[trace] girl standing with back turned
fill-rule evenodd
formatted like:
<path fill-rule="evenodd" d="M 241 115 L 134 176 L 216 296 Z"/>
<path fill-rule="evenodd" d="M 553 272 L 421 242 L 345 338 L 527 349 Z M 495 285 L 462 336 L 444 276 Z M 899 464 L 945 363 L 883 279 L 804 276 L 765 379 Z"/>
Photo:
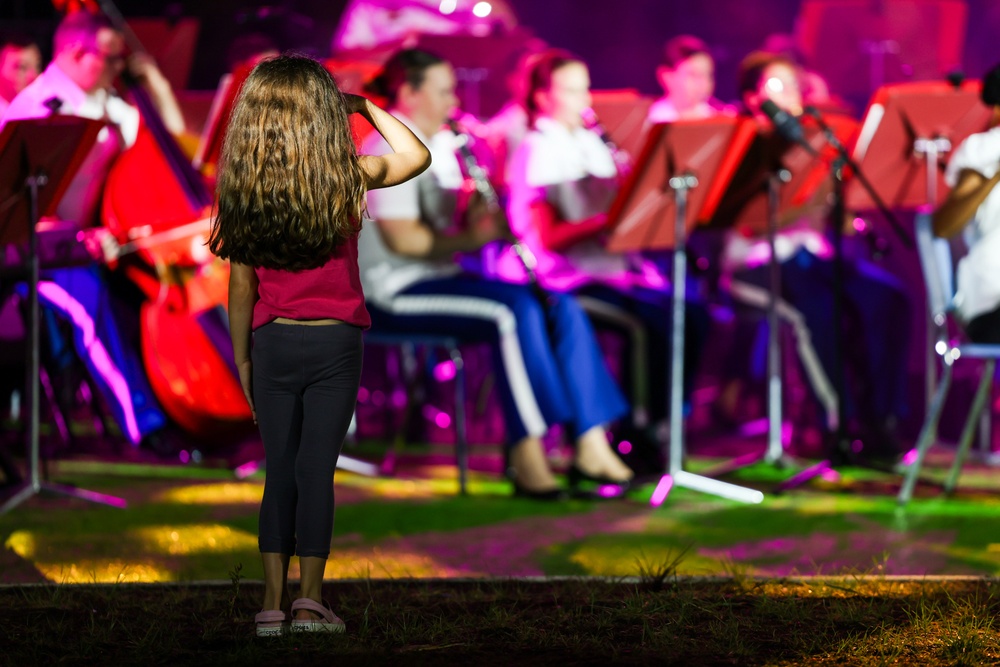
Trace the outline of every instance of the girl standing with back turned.
<path fill-rule="evenodd" d="M 362 364 L 362 330 L 370 325 L 358 272 L 357 242 L 367 190 L 399 184 L 428 168 L 430 153 L 406 127 L 362 97 L 341 93 L 330 74 L 317 62 L 306 57 L 282 56 L 259 63 L 248 78 L 235 105 L 224 144 L 217 191 L 218 209 L 210 240 L 212 252 L 231 261 L 229 319 L 235 358 L 244 392 L 258 424 L 265 449 L 267 472 L 259 519 L 259 542 L 265 577 L 264 605 L 255 618 L 257 636 L 279 635 L 287 630 L 344 632 L 344 624 L 322 600 L 322 583 L 332 535 L 334 505 L 333 474 L 355 405 Z M 360 112 L 385 138 L 394 152 L 383 156 L 358 156 L 352 138 L 347 115 Z M 300 557 L 301 596 L 293 602 L 286 586 L 289 561 L 294 552 Z"/>

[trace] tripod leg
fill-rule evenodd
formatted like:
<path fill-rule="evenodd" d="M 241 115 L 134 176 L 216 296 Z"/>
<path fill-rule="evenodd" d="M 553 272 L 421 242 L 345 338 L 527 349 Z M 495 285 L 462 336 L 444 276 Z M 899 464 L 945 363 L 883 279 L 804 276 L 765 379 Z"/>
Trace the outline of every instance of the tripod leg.
<path fill-rule="evenodd" d="M 904 481 L 899 492 L 897 500 L 899 505 L 906 505 L 912 497 L 917 477 L 927 452 L 936 439 L 939 421 L 951 380 L 952 368 L 951 363 L 946 363 L 932 402 L 917 442 L 916 457 L 905 472 Z"/>
<path fill-rule="evenodd" d="M 979 418 L 987 404 L 993 380 L 993 373 L 996 363 L 994 359 L 988 359 L 984 365 L 982 377 L 978 388 L 965 425 L 950 473 L 945 483 L 944 489 L 946 493 L 954 492 L 962 466 L 969 452 L 974 435 L 979 423 Z"/>

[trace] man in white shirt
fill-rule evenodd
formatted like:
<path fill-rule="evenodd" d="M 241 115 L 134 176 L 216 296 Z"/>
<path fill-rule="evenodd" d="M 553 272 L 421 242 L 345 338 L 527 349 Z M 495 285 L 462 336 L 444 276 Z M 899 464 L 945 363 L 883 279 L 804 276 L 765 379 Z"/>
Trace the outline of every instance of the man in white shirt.
<path fill-rule="evenodd" d="M 12 101 L 0 122 L 0 126 L 10 121 L 46 117 L 54 113 L 79 116 L 107 122 L 56 208 L 58 219 L 85 229 L 95 224 L 105 179 L 115 158 L 136 140 L 140 121 L 138 111 L 111 91 L 114 80 L 125 66 L 123 35 L 104 17 L 81 11 L 67 15 L 55 31 L 53 63 Z M 39 287 L 40 302 L 72 326 L 75 346 L 97 388 L 109 406 L 124 436 L 135 445 L 144 440 L 153 447 L 160 447 L 166 419 L 153 394 L 137 354 L 137 345 L 128 343 L 116 318 L 125 309 L 115 308 L 101 267 L 93 266 L 44 270 Z M 141 59 L 132 70 L 141 75 L 169 130 L 176 132 L 183 130 L 183 118 L 166 80 L 149 59 Z"/>
<path fill-rule="evenodd" d="M 983 102 L 993 110 L 992 129 L 967 137 L 952 155 L 944 177 L 952 188 L 945 202 L 935 213 L 933 223 L 935 234 L 947 238 L 962 232 L 969 252 L 958 262 L 957 277 L 956 308 L 966 324 L 966 331 L 972 340 L 979 343 L 1000 344 L 1000 191 L 996 187 L 1000 179 L 1000 67 L 993 68 L 984 78 L 981 94 Z"/>

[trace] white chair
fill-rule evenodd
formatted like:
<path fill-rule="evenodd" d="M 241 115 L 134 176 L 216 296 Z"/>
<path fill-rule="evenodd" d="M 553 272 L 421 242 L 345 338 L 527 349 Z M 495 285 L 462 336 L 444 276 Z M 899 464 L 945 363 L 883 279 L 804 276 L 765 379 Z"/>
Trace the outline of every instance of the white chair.
<path fill-rule="evenodd" d="M 906 457 L 911 460 L 904 474 L 904 480 L 898 495 L 898 503 L 903 506 L 911 499 L 916 482 L 927 452 L 937 439 L 939 422 L 951 383 L 953 366 L 960 359 L 977 359 L 983 361 L 981 379 L 962 431 L 952 467 L 944 486 L 946 494 L 954 490 L 963 463 L 968 453 L 981 414 L 988 421 L 990 411 L 984 411 L 990 397 L 996 361 L 1000 356 L 1000 345 L 977 344 L 956 340 L 951 331 L 957 330 L 960 338 L 964 338 L 964 329 L 955 312 L 954 303 L 955 293 L 950 246 L 947 241 L 933 237 L 930 209 L 918 213 L 915 219 L 917 247 L 926 288 L 931 323 L 929 328 L 932 338 L 929 342 L 941 364 L 941 376 L 930 402 L 914 451 Z M 985 452 L 989 452 L 989 426 L 986 420 L 984 447 Z"/>

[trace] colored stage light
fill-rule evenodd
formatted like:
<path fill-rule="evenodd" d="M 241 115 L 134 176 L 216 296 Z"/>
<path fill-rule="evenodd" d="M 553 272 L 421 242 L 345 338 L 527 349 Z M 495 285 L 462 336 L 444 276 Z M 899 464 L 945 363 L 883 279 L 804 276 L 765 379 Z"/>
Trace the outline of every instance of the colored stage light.
<path fill-rule="evenodd" d="M 446 360 L 436 365 L 433 370 L 433 377 L 439 382 L 451 380 L 456 376 L 456 368 L 454 362 L 450 360 Z"/>
<path fill-rule="evenodd" d="M 485 18 L 491 13 L 492 9 L 492 5 L 488 2 L 482 1 L 484 2 L 478 2 L 473 8 L 473 13 L 476 17 L 481 18 Z"/>

